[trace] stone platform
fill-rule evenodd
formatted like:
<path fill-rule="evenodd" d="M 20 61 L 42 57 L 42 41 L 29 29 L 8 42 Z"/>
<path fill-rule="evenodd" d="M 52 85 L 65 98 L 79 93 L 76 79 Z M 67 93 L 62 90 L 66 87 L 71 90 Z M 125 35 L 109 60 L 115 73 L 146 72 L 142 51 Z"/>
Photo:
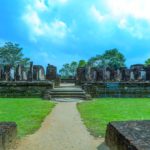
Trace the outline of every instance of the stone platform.
<path fill-rule="evenodd" d="M 47 90 L 49 90 L 53 89 L 54 85 L 54 83 L 50 81 L 31 81 L 33 82 L 29 81 L 0 81 L 0 97 L 9 97 L 7 98 L 11 97 L 13 98 L 17 97 L 26 98 L 32 97 L 31 98 L 37 97 L 39 98 L 43 97 L 43 96 Z"/>
<path fill-rule="evenodd" d="M 127 98 L 150 98 L 150 82 L 136 82 L 138 81 L 132 82 L 133 81 L 129 82 L 97 82 L 93 81 L 95 82 L 82 82 L 81 85 L 83 89 L 84 89 L 86 93 L 90 94 L 92 97 L 97 98 L 108 97 Z"/>
<path fill-rule="evenodd" d="M 16 123 L 12 122 L 0 122 L 0 150 L 6 150 L 10 148 L 14 143 L 16 139 L 17 135 L 17 127 Z"/>
<path fill-rule="evenodd" d="M 109 146 L 110 150 L 150 150 L 150 121 L 129 121 L 125 122 L 112 122 L 108 124 L 106 134 L 105 141 L 108 146 Z"/>

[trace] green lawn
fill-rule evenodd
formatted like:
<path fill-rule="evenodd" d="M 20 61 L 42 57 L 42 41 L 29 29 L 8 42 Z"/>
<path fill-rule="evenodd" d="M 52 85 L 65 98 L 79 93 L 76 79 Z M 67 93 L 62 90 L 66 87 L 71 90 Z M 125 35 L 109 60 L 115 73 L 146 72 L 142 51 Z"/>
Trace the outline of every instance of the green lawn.
<path fill-rule="evenodd" d="M 50 112 L 54 106 L 54 103 L 53 103 L 36 98 L 0 98 L 0 121 L 13 121 L 17 123 L 18 127 L 18 137 L 22 137 L 28 134 L 34 133 L 41 125 L 41 123 L 44 119 Z"/>
<path fill-rule="evenodd" d="M 83 120 L 88 129 L 91 133 L 93 135 L 97 137 L 98 136 L 103 136 L 105 135 L 106 125 L 111 121 L 118 121 L 135 120 L 139 120 L 150 119 L 150 99 L 142 98 L 120 98 L 116 99 L 112 98 L 103 98 L 99 99 L 95 99 L 94 101 L 91 101 L 83 103 L 78 104 L 77 106 Z"/>

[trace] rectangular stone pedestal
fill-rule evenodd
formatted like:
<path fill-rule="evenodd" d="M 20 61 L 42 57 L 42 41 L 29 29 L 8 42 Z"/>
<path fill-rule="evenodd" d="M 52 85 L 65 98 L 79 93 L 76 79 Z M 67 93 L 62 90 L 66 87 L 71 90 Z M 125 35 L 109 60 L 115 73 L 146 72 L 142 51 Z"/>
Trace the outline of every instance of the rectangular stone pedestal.
<path fill-rule="evenodd" d="M 150 121 L 129 121 L 125 122 L 112 122 L 108 124 L 106 134 L 105 141 L 108 146 L 109 146 L 110 150 L 150 150 Z"/>
<path fill-rule="evenodd" d="M 10 147 L 11 147 L 15 140 L 16 140 L 17 134 L 17 127 L 16 123 L 12 122 L 0 122 L 0 150 L 6 150 Z"/>

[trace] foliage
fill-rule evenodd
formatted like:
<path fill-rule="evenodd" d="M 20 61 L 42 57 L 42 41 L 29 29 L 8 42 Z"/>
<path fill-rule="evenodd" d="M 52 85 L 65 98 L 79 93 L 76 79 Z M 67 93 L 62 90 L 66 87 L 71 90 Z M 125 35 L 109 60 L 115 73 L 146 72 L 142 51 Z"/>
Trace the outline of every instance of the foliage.
<path fill-rule="evenodd" d="M 74 61 L 70 64 L 70 72 L 71 76 L 75 76 L 76 74 L 76 70 L 78 66 L 78 62 Z"/>
<path fill-rule="evenodd" d="M 149 120 L 150 118 L 150 99 L 148 98 L 106 98 L 102 98 L 100 99 L 96 99 L 93 101 L 78 104 L 78 109 L 85 124 L 88 129 L 91 133 L 93 135 L 98 137 L 99 136 L 104 136 L 105 134 L 107 124 L 112 121 L 118 121 L 137 120 Z"/>
<path fill-rule="evenodd" d="M 67 78 L 71 76 L 74 77 L 76 75 L 76 71 L 78 67 L 84 67 L 86 65 L 86 61 L 84 60 L 80 60 L 79 63 L 75 61 L 74 61 L 69 64 L 68 63 L 63 65 L 62 69 L 59 70 L 61 71 L 59 71 L 62 77 L 63 78 Z"/>
<path fill-rule="evenodd" d="M 27 65 L 29 62 L 29 58 L 25 58 L 22 56 L 24 56 L 22 52 L 22 48 L 20 48 L 19 44 L 14 44 L 10 42 L 6 42 L 4 46 L 0 47 L 0 63 L 3 64 L 11 64 L 12 66 L 16 66 L 18 64 Z"/>
<path fill-rule="evenodd" d="M 40 100 L 42 99 L 34 98 L 12 98 L 0 98 L 0 121 L 12 121 L 17 123 L 18 127 L 18 136 L 21 137 L 22 137 L 28 134 L 32 134 L 34 132 L 40 127 L 43 120 L 47 114 L 51 111 L 54 106 L 54 103 L 49 103 L 51 102 Z"/>
<path fill-rule="evenodd" d="M 87 63 L 85 60 L 80 60 L 78 66 L 79 67 L 85 67 Z"/>
<path fill-rule="evenodd" d="M 60 73 L 62 77 L 66 78 L 70 76 L 70 65 L 68 64 L 64 64 L 62 68 L 62 69 L 59 70 L 59 74 Z"/>
<path fill-rule="evenodd" d="M 111 50 L 106 50 L 104 54 L 100 55 L 96 55 L 95 57 L 91 57 L 88 61 L 87 63 L 85 60 L 81 60 L 78 62 L 74 61 L 69 64 L 64 64 L 62 68 L 59 72 L 60 72 L 62 77 L 64 78 L 68 78 L 70 76 L 75 76 L 76 72 L 76 69 L 79 67 L 83 67 L 87 66 L 94 67 L 98 67 L 105 68 L 109 67 L 113 69 L 117 69 L 121 67 L 124 67 L 125 65 L 125 58 L 123 54 L 121 53 L 116 49 L 109 49 Z"/>
<path fill-rule="evenodd" d="M 122 67 L 126 66 L 125 65 L 125 58 L 123 54 L 121 53 L 116 49 L 112 49 L 110 50 L 106 50 L 102 57 L 106 62 L 110 68 L 116 69 Z"/>
<path fill-rule="evenodd" d="M 150 58 L 146 60 L 145 63 L 146 66 L 150 65 Z"/>
<path fill-rule="evenodd" d="M 125 65 L 125 58 L 123 54 L 121 53 L 116 49 L 112 49 L 110 50 L 106 50 L 104 54 L 100 55 L 98 55 L 89 59 L 88 64 L 89 66 L 94 67 L 103 67 L 101 68 L 109 67 L 115 69 L 122 67 L 126 66 Z"/>

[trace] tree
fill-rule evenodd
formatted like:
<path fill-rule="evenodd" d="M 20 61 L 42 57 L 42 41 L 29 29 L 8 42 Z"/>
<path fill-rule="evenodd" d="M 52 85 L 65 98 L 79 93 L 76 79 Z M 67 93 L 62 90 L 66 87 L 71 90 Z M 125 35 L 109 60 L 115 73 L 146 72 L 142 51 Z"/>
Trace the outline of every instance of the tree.
<path fill-rule="evenodd" d="M 85 60 L 80 60 L 78 66 L 79 67 L 85 67 L 87 63 Z"/>
<path fill-rule="evenodd" d="M 104 60 L 102 56 L 103 55 L 96 55 L 95 57 L 91 57 L 88 61 L 88 66 L 93 67 L 103 67 L 104 65 Z"/>
<path fill-rule="evenodd" d="M 61 71 L 59 71 L 62 77 L 64 78 L 68 78 L 69 76 L 73 76 L 73 78 L 76 74 L 76 71 L 78 66 L 78 62 L 74 61 L 69 64 L 68 63 L 63 65 L 62 69 L 59 70 Z"/>
<path fill-rule="evenodd" d="M 126 60 L 123 54 L 121 53 L 116 49 L 112 49 L 110 50 L 106 50 L 104 54 L 103 53 L 102 58 L 106 65 L 107 64 L 110 68 L 114 69 L 117 69 L 121 67 L 124 67 L 125 65 L 125 60 Z"/>
<path fill-rule="evenodd" d="M 76 71 L 78 66 L 78 62 L 74 61 L 70 64 L 70 74 L 71 76 L 75 76 L 76 75 Z"/>
<path fill-rule="evenodd" d="M 146 66 L 150 65 L 150 58 L 146 60 L 145 63 Z"/>
<path fill-rule="evenodd" d="M 117 69 L 121 67 L 124 67 L 125 65 L 125 58 L 123 54 L 121 53 L 116 49 L 112 49 L 110 50 L 106 50 L 104 54 L 100 55 L 98 55 L 89 59 L 88 64 L 91 67 L 99 67 L 104 68 L 109 67 L 113 69 Z"/>
<path fill-rule="evenodd" d="M 17 64 L 21 64 L 26 66 L 29 62 L 29 60 L 31 59 L 22 57 L 24 56 L 22 52 L 22 48 L 20 48 L 19 44 L 14 44 L 10 42 L 6 42 L 4 46 L 0 47 L 0 63 L 3 64 L 11 64 L 13 66 L 17 66 Z"/>
<path fill-rule="evenodd" d="M 63 69 L 59 69 L 61 70 L 59 71 L 62 76 L 63 77 L 68 78 L 66 77 L 70 77 L 69 76 L 70 69 L 69 64 L 64 64 L 62 68 Z"/>

